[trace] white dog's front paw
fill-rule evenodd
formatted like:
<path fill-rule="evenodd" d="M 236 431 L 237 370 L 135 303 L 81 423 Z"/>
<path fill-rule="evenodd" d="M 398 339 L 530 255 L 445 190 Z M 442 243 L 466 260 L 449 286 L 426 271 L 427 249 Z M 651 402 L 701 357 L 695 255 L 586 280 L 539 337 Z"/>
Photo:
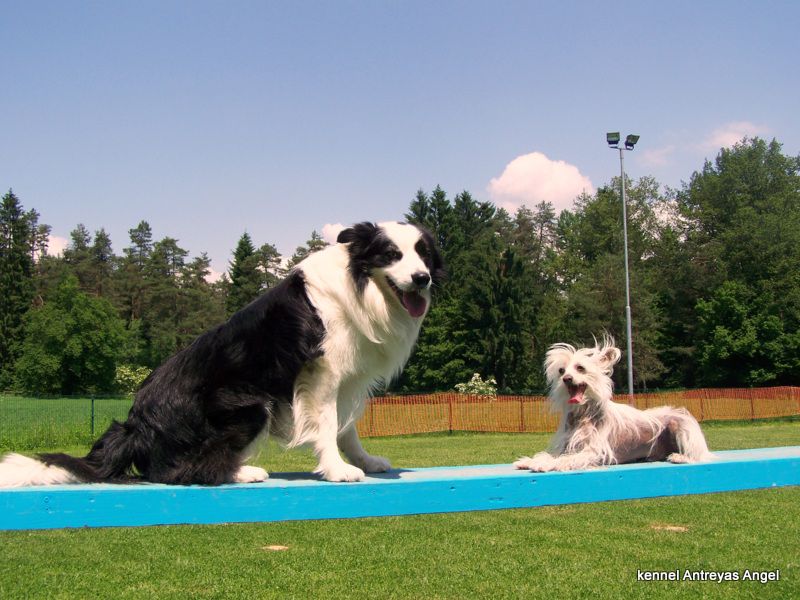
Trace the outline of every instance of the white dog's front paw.
<path fill-rule="evenodd" d="M 351 482 L 362 481 L 366 478 L 363 470 L 355 466 L 342 462 L 335 465 L 328 466 L 324 468 L 320 466 L 315 472 L 321 475 L 326 480 L 332 482 Z"/>
<path fill-rule="evenodd" d="M 555 466 L 555 458 L 546 452 L 541 452 L 532 457 L 524 457 L 515 462 L 514 465 L 517 469 L 525 469 L 537 472 L 548 472 L 553 470 Z"/>
<path fill-rule="evenodd" d="M 391 468 L 391 464 L 389 460 L 380 456 L 366 455 L 357 462 L 358 466 L 362 468 L 365 473 L 380 473 L 389 471 Z"/>
<path fill-rule="evenodd" d="M 688 464 L 694 462 L 690 457 L 684 454 L 678 453 L 672 453 L 666 457 L 666 461 L 676 464 Z"/>
<path fill-rule="evenodd" d="M 573 455 L 564 455 L 555 460 L 553 470 L 561 472 L 592 469 L 603 466 L 599 459 L 595 455 L 575 454 Z"/>
<path fill-rule="evenodd" d="M 516 469 L 525 470 L 529 470 L 531 464 L 533 460 L 531 457 L 522 457 L 513 463 L 513 465 Z"/>
<path fill-rule="evenodd" d="M 234 482 L 239 483 L 248 483 L 265 481 L 268 477 L 267 471 L 259 467 L 244 465 L 238 470 L 234 476 Z"/>

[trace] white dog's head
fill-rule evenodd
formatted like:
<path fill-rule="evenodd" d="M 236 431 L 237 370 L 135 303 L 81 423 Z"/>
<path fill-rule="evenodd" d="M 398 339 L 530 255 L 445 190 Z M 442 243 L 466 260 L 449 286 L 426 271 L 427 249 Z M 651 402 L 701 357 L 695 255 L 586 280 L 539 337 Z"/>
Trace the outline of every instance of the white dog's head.
<path fill-rule="evenodd" d="M 388 297 L 392 298 L 413 318 L 422 318 L 430 307 L 431 286 L 438 283 L 444 276 L 443 263 L 433 238 L 424 228 L 404 223 L 390 222 L 375 224 L 364 221 L 340 232 L 336 242 L 348 244 L 349 268 L 358 290 L 362 292 L 369 278 L 373 279 Z"/>
<path fill-rule="evenodd" d="M 551 399 L 566 410 L 571 405 L 582 405 L 590 401 L 601 403 L 611 400 L 613 392 L 612 374 L 614 365 L 619 361 L 621 354 L 619 349 L 615 347 L 613 338 L 606 336 L 601 343 L 596 342 L 594 347 L 584 348 L 576 348 L 568 344 L 560 343 L 552 345 L 546 355 L 544 366 L 546 378 L 549 386 Z"/>

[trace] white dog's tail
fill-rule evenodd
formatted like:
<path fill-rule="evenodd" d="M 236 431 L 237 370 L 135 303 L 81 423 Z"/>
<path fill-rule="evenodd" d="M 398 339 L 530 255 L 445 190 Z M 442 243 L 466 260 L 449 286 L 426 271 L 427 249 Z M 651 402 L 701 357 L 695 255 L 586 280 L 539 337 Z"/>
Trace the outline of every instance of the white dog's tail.
<path fill-rule="evenodd" d="M 80 482 L 77 477 L 65 469 L 60 467 L 46 464 L 38 460 L 18 454 L 13 453 L 5 456 L 0 465 L 0 488 L 23 487 L 41 485 L 53 485 Z"/>
<path fill-rule="evenodd" d="M 674 453 L 667 457 L 667 460 L 674 463 L 690 463 L 714 460 L 715 456 L 709 451 L 706 440 L 698 422 L 686 411 L 686 416 L 678 421 L 677 430 L 675 434 L 676 443 L 678 447 L 678 452 Z"/>

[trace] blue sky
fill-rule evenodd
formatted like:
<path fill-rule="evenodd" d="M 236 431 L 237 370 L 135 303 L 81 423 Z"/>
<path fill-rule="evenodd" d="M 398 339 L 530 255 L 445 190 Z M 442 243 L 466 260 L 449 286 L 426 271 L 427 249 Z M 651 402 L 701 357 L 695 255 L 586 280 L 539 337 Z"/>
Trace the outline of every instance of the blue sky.
<path fill-rule="evenodd" d="M 660 183 L 676 188 L 720 149 L 747 134 L 779 139 L 786 154 L 800 154 L 799 81 L 797 67 L 800 3 L 715 1 L 631 2 L 530 1 L 324 2 L 47 2 L 7 0 L 1 3 L 0 190 L 14 189 L 26 208 L 36 208 L 53 228 L 54 248 L 80 221 L 92 231 L 105 226 L 119 254 L 129 241 L 127 231 L 145 218 L 158 238 L 172 235 L 194 256 L 206 250 L 216 271 L 225 270 L 238 238 L 246 229 L 256 244 L 269 242 L 288 255 L 315 230 L 331 233 L 334 224 L 401 218 L 417 190 L 441 186 L 452 195 L 463 190 L 508 208 L 547 199 L 564 208 L 581 189 L 594 190 L 619 172 L 618 156 L 605 147 L 605 131 L 640 134 L 640 144 L 625 160 L 629 176 L 653 175 Z"/>

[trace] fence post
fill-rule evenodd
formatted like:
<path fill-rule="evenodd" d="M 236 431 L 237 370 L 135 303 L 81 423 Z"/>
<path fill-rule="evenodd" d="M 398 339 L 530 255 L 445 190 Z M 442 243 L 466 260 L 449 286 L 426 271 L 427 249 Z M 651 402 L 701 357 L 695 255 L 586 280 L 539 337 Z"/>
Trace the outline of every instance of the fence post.
<path fill-rule="evenodd" d="M 453 430 L 453 394 L 448 394 L 448 408 L 449 406 L 448 415 L 448 433 L 452 434 Z"/>
<path fill-rule="evenodd" d="M 93 393 L 91 396 L 91 434 L 94 438 L 95 430 L 95 398 Z"/>
<path fill-rule="evenodd" d="M 519 432 L 521 433 L 525 431 L 524 414 L 524 397 L 520 395 L 520 419 Z"/>
<path fill-rule="evenodd" d="M 754 401 L 754 392 L 753 388 L 749 388 L 751 416 L 751 421 L 755 420 Z"/>
<path fill-rule="evenodd" d="M 704 399 L 706 394 L 706 390 L 702 390 L 702 392 L 700 395 L 700 417 L 699 421 L 701 421 L 701 422 L 705 420 L 704 411 Z"/>

